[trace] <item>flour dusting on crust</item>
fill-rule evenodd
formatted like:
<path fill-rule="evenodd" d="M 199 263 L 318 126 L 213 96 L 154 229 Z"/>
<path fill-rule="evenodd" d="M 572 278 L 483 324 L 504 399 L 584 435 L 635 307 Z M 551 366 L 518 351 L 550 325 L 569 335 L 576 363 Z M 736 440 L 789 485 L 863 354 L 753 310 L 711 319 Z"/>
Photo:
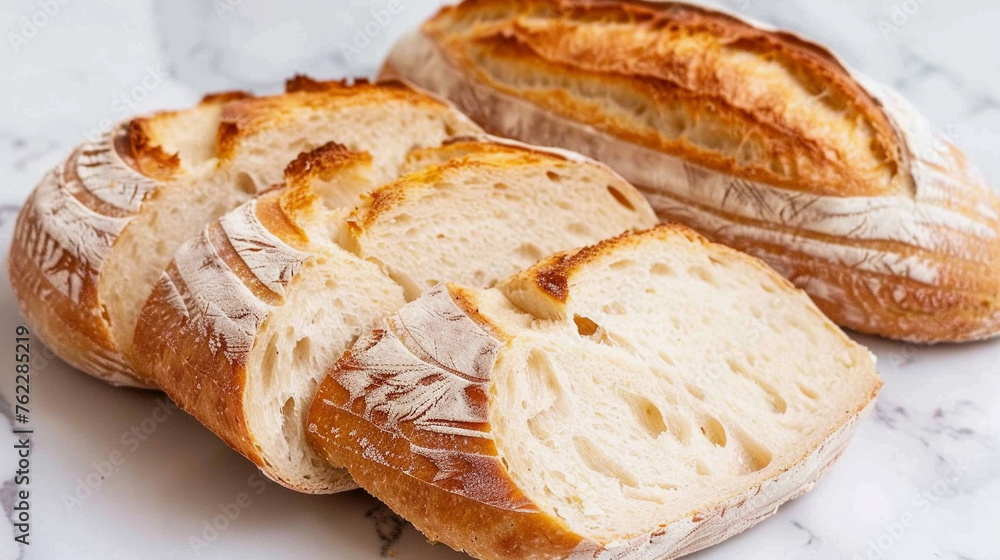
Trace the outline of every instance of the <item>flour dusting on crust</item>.
<path fill-rule="evenodd" d="M 495 474 L 503 471 L 488 429 L 487 391 L 491 372 L 500 349 L 500 342 L 465 314 L 454 302 L 444 286 L 438 286 L 378 325 L 375 330 L 362 336 L 338 371 L 336 380 L 349 394 L 349 400 L 341 408 L 359 410 L 364 419 L 380 430 L 407 441 L 410 453 L 428 460 L 437 469 L 433 477 L 421 477 L 410 464 L 403 467 L 404 472 L 445 490 L 484 504 L 510 511 L 538 512 L 532 503 Z M 362 452 L 368 459 L 392 468 L 396 458 L 388 458 L 369 442 L 361 441 Z M 455 445 L 456 438 L 466 438 L 477 445 Z M 426 444 L 443 439 L 450 444 L 434 446 Z M 402 430 L 404 424 L 412 425 L 412 430 Z"/>
<path fill-rule="evenodd" d="M 99 271 L 106 259 L 115 240 L 127 224 L 127 219 L 106 216 L 96 213 L 70 194 L 63 182 L 64 168 L 58 167 L 45 176 L 26 206 L 26 213 L 17 232 L 19 244 L 25 247 L 30 259 L 38 266 L 52 286 L 75 304 L 80 304 L 85 284 L 96 282 Z"/>
<path fill-rule="evenodd" d="M 133 169 L 122 159 L 115 147 L 115 138 L 124 133 L 124 129 L 127 125 L 123 124 L 95 141 L 84 143 L 70 159 L 69 163 L 82 185 L 83 189 L 104 203 L 126 214 L 137 214 L 140 210 L 145 197 L 157 188 L 157 182 Z"/>
<path fill-rule="evenodd" d="M 222 218 L 221 225 L 230 242 L 253 273 L 269 290 L 282 297 L 286 295 L 286 288 L 301 269 L 303 263 L 309 258 L 308 254 L 294 249 L 286 244 L 266 228 L 257 215 L 257 201 L 253 200 Z"/>
<path fill-rule="evenodd" d="M 208 228 L 201 235 L 182 248 L 175 257 L 174 263 L 183 282 L 184 287 L 173 287 L 178 297 L 171 298 L 178 310 L 190 319 L 201 336 L 206 339 L 212 352 L 216 354 L 223 353 L 231 363 L 244 363 L 252 348 L 257 332 L 270 312 L 268 306 L 254 295 L 226 265 L 211 241 Z"/>

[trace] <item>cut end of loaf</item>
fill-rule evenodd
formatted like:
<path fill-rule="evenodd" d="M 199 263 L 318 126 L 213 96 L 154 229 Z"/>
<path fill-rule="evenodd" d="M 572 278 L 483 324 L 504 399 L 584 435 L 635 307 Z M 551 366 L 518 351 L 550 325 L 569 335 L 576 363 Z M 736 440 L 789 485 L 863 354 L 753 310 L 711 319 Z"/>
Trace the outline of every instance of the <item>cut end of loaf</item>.
<path fill-rule="evenodd" d="M 641 235 L 624 235 L 554 262 L 545 262 L 500 287 L 513 303 L 546 323 L 511 341 L 492 377 L 491 427 L 500 452 L 519 487 L 575 530 L 603 542 L 636 537 L 655 529 L 650 520 L 673 521 L 693 510 L 709 510 L 713 501 L 737 494 L 787 471 L 868 404 L 880 385 L 871 355 L 848 339 L 799 292 L 759 262 L 715 245 L 680 226 L 664 226 Z M 555 315 L 549 305 L 539 314 L 536 299 L 549 295 L 540 279 L 559 269 L 566 296 Z M 534 281 L 538 292 L 524 290 L 526 281 Z"/>

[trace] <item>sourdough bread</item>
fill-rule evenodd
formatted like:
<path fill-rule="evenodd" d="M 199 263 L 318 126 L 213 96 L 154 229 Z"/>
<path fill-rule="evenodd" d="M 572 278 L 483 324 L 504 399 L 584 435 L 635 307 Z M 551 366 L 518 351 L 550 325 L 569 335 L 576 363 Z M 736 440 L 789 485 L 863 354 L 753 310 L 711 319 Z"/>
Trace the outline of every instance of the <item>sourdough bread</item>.
<path fill-rule="evenodd" d="M 319 390 L 309 418 L 309 443 L 334 464 L 345 465 L 358 483 L 409 520 L 429 538 L 483 559 L 613 558 L 618 559 L 675 558 L 726 539 L 774 513 L 781 504 L 809 490 L 844 450 L 860 414 L 871 406 L 881 385 L 871 353 L 851 341 L 803 294 L 758 260 L 711 243 L 681 226 L 662 226 L 547 259 L 487 291 L 451 284 L 439 286 L 375 325 L 340 359 Z"/>

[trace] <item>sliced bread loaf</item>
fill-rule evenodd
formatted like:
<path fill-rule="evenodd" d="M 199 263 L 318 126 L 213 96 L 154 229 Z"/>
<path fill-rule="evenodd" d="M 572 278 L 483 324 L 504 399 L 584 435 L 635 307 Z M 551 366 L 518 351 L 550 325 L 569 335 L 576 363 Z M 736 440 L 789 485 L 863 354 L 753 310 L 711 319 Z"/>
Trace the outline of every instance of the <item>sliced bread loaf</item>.
<path fill-rule="evenodd" d="M 543 151 L 491 141 L 464 140 L 437 149 L 416 150 L 403 166 L 409 173 L 381 187 L 371 157 L 331 144 L 299 158 L 288 170 L 288 187 L 269 193 L 233 211 L 180 248 L 144 308 L 135 335 L 136 354 L 149 383 L 158 387 L 278 482 L 303 492 L 328 493 L 355 487 L 344 470 L 331 467 L 305 443 L 306 418 L 318 385 L 337 358 L 378 318 L 399 308 L 425 286 L 454 278 L 484 287 L 535 262 L 538 255 L 580 246 L 630 229 L 650 227 L 657 219 L 637 191 L 602 165 Z M 335 208 L 371 189 L 355 208 Z"/>
<path fill-rule="evenodd" d="M 25 315 L 41 339 L 61 357 L 86 372 L 118 385 L 140 385 L 130 362 L 132 337 L 142 305 L 181 243 L 230 210 L 281 181 L 283 168 L 297 155 L 332 140 L 372 154 L 374 181 L 391 180 L 413 146 L 434 146 L 450 135 L 476 133 L 478 128 L 447 105 L 395 82 L 382 84 L 321 82 L 299 77 L 288 82 L 286 94 L 260 98 L 238 93 L 212 95 L 195 108 L 133 119 L 114 128 L 98 140 L 81 145 L 64 164 L 44 178 L 24 208 L 17 225 L 9 263 L 12 282 Z"/>
<path fill-rule="evenodd" d="M 435 288 L 367 331 L 338 363 L 319 390 L 309 418 L 309 443 L 333 464 L 346 466 L 358 483 L 416 525 L 430 538 L 483 559 L 569 558 L 670 559 L 712 545 L 773 514 L 780 504 L 807 491 L 842 453 L 858 418 L 872 403 L 881 385 L 871 353 L 851 341 L 803 294 L 758 260 L 707 241 L 681 226 L 664 226 L 639 234 L 627 234 L 585 249 L 549 258 L 488 291 L 448 284 Z"/>

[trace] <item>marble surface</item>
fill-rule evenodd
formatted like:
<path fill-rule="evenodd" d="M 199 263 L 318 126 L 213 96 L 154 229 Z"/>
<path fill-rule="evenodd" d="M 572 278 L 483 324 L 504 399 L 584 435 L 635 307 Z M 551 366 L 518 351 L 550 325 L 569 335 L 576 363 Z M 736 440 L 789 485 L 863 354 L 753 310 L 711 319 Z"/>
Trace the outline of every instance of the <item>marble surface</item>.
<path fill-rule="evenodd" d="M 16 546 L 10 525 L 0 515 L 0 559 L 223 558 L 463 558 L 443 547 L 428 545 L 416 531 L 361 492 L 331 497 L 301 496 L 265 482 L 247 462 L 155 394 L 112 389 L 75 372 L 35 343 L 32 384 L 31 546 Z M 0 3 L 0 81 L 0 246 L 7 248 L 13 217 L 37 179 L 82 138 L 133 112 L 190 105 L 208 89 L 274 91 L 295 71 L 324 78 L 372 74 L 394 38 L 435 10 L 439 1 L 401 1 L 402 10 L 382 26 L 371 13 L 388 7 L 387 0 L 283 0 L 40 0 Z M 692 557 L 701 560 L 746 559 L 908 559 L 983 560 L 1000 558 L 1000 343 L 924 348 L 858 336 L 877 353 L 886 385 L 874 414 L 865 421 L 843 459 L 812 492 L 782 508 L 774 518 L 728 542 Z M 1000 42 L 1000 4 L 987 0 L 845 0 L 841 2 L 726 0 L 720 5 L 828 43 L 851 65 L 898 89 L 913 101 L 980 165 L 992 184 L 1000 186 Z M 13 433 L 6 428 L 12 416 L 15 327 L 21 322 L 5 276 L 0 283 L 0 329 L 11 349 L 1 351 L 0 418 L 0 481 L 10 478 L 17 468 Z M 9 517 L 15 500 L 12 481 L 0 485 L 0 502 Z M 366 43 L 355 43 L 359 27 L 376 30 Z M 121 458 L 109 473 L 105 467 L 112 458 Z"/>

